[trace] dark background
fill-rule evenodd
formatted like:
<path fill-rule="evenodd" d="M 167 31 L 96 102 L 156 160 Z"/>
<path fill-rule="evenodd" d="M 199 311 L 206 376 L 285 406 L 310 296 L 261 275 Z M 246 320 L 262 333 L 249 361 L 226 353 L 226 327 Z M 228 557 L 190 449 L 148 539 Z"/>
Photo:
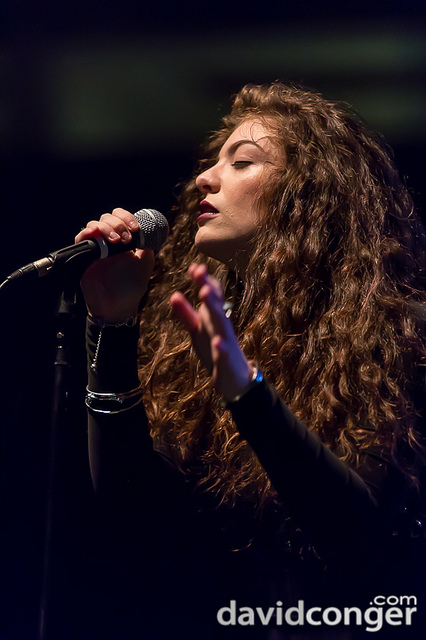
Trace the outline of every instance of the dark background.
<path fill-rule="evenodd" d="M 0 1 L 1 102 L 0 107 L 2 183 L 1 281 L 15 269 L 69 243 L 85 222 L 118 205 L 133 211 L 148 206 L 167 212 L 174 202 L 174 186 L 190 174 L 199 143 L 229 107 L 229 96 L 247 82 L 296 81 L 351 104 L 370 125 L 382 132 L 395 151 L 395 157 L 421 213 L 425 208 L 424 145 L 426 138 L 426 37 L 424 0 L 343 2 L 335 0 L 322 3 L 314 0 L 244 3 L 219 0 L 208 2 L 158 0 L 154 2 L 82 0 Z M 1 402 L 0 483 L 0 640 L 33 640 L 37 635 L 46 498 L 55 324 L 53 314 L 61 283 L 47 278 L 31 284 L 17 284 L 0 292 L 2 363 Z M 77 633 L 80 613 L 75 593 L 92 589 L 87 573 L 97 573 L 96 545 L 93 541 L 93 502 L 85 452 L 83 318 L 82 312 L 76 322 L 70 390 L 69 425 L 60 436 L 56 533 L 58 537 L 52 581 L 52 619 L 61 611 L 63 631 L 55 637 L 83 639 Z"/>

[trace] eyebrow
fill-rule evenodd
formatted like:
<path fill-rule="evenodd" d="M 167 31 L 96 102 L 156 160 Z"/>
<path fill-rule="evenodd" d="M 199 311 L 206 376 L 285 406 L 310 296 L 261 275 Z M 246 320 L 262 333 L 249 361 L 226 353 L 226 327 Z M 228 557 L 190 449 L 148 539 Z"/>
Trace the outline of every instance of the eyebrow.
<path fill-rule="evenodd" d="M 245 144 L 250 144 L 256 147 L 262 151 L 264 153 L 266 152 L 265 151 L 261 145 L 260 145 L 256 142 L 250 139 L 240 139 L 242 140 L 238 140 L 230 146 L 228 150 L 228 154 L 231 155 L 241 146 Z"/>

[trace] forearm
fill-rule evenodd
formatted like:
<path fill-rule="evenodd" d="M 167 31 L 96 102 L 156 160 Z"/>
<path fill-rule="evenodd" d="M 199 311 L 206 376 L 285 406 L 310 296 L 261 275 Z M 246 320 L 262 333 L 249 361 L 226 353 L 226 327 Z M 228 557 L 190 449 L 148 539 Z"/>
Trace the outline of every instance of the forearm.
<path fill-rule="evenodd" d="M 280 401 L 274 389 L 261 382 L 238 402 L 229 405 L 238 430 L 251 446 L 256 454 L 283 502 L 300 525 L 321 545 L 331 547 L 344 541 L 355 540 L 359 542 L 371 541 L 375 535 L 380 536 L 390 527 L 392 519 L 402 505 L 404 486 L 401 476 L 384 457 L 371 453 L 364 454 L 361 466 L 355 470 L 343 462 Z"/>
<path fill-rule="evenodd" d="M 89 319 L 87 325 L 88 389 L 95 394 L 95 399 L 89 403 L 88 412 L 89 457 L 93 483 L 96 491 L 102 499 L 122 504 L 124 500 L 139 500 L 143 489 L 147 500 L 154 485 L 158 496 L 158 490 L 175 471 L 169 461 L 154 450 L 149 431 L 149 426 L 142 401 L 142 390 L 137 391 L 139 384 L 137 365 L 137 343 L 140 329 L 137 324 L 133 326 L 107 327 L 102 329 Z M 124 397 L 124 401 L 101 399 L 104 393 Z M 127 400 L 126 392 L 135 390 L 134 394 Z M 101 400 L 95 400 L 100 396 Z"/>

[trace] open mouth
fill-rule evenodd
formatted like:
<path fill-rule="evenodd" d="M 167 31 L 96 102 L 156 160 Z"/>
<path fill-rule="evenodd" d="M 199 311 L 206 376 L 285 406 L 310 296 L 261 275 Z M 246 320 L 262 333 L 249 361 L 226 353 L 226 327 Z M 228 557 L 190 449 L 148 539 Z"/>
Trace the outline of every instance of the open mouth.
<path fill-rule="evenodd" d="M 217 209 L 211 204 L 206 200 L 204 200 L 200 202 L 200 210 L 202 214 L 215 214 L 219 213 Z"/>
<path fill-rule="evenodd" d="M 197 218 L 197 222 L 200 222 L 204 220 L 207 220 L 218 215 L 219 215 L 219 211 L 212 205 L 208 202 L 208 201 L 204 200 L 200 203 L 200 207 L 201 215 Z"/>

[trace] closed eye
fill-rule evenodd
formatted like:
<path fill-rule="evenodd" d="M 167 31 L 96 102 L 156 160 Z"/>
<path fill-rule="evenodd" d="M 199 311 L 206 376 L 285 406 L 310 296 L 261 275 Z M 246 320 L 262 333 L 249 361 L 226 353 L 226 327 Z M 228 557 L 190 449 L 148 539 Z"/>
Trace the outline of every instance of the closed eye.
<path fill-rule="evenodd" d="M 248 161 L 239 160 L 241 161 L 236 161 L 230 165 L 233 167 L 238 168 L 243 168 L 253 163 L 251 161 L 246 160 Z"/>

